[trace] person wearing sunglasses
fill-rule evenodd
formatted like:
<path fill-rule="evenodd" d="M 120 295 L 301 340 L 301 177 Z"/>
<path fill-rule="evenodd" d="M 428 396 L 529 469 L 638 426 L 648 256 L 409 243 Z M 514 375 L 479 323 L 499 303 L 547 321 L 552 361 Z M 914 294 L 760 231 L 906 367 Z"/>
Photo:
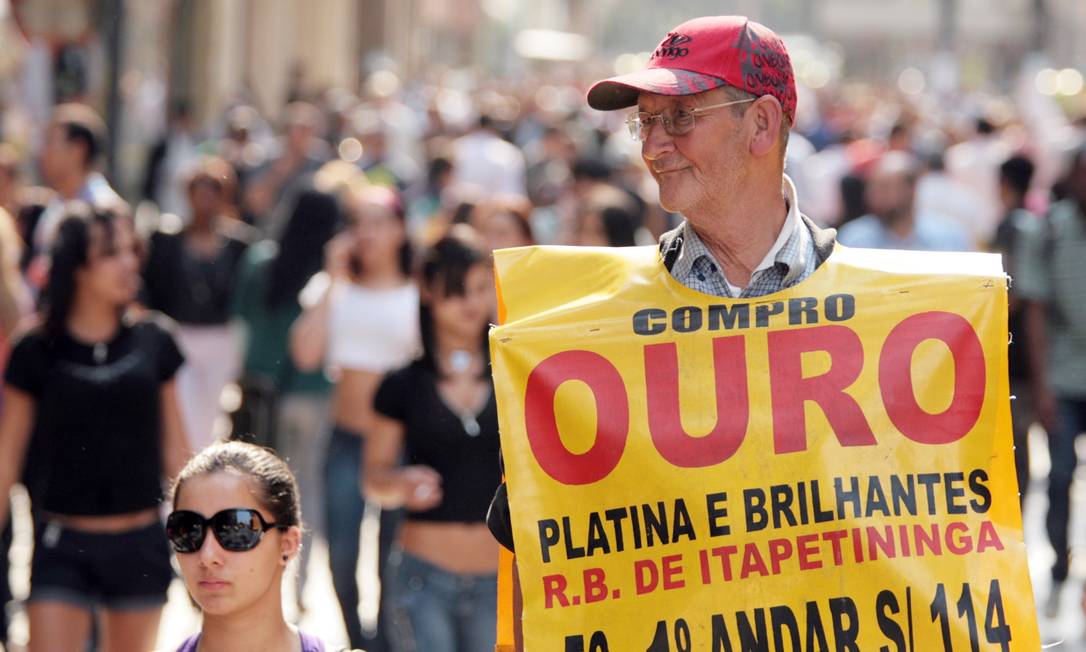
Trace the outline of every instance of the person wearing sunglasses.
<path fill-rule="evenodd" d="M 0 421 L 0 524 L 7 519 L 9 490 L 22 471 L 33 500 L 35 538 L 28 603 L 31 652 L 85 649 L 97 614 L 100 650 L 111 652 L 151 649 L 173 572 L 159 514 L 164 479 L 179 472 L 190 454 L 173 380 L 183 361 L 168 319 L 153 313 L 139 317 L 131 308 L 139 285 L 139 243 L 134 226 L 121 207 L 105 210 L 76 202 L 66 207 L 53 241 L 43 320 L 16 342 L 5 372 L 4 407 Z"/>
<path fill-rule="evenodd" d="M 182 642 L 176 652 L 210 652 L 258 649 L 265 652 L 325 652 L 323 641 L 287 623 L 282 610 L 282 578 L 301 548 L 302 524 L 297 484 L 287 465 L 269 450 L 240 441 L 214 443 L 190 460 L 175 481 L 172 501 L 174 509 L 167 518 L 166 533 L 190 595 L 201 608 L 203 616 L 202 630 Z"/>
<path fill-rule="evenodd" d="M 595 110 L 612 111 L 633 108 L 625 123 L 631 137 L 641 145 L 641 157 L 658 185 L 661 207 L 684 218 L 678 227 L 661 235 L 660 248 L 664 265 L 676 280 L 703 294 L 733 298 L 758 297 L 792 287 L 810 276 L 829 256 L 835 245 L 836 231 L 821 228 L 800 212 L 794 184 L 783 172 L 788 136 L 795 119 L 797 97 L 790 57 L 781 38 L 765 26 L 739 15 L 695 18 L 670 29 L 653 52 L 645 69 L 598 82 L 589 89 L 586 102 Z M 494 535 L 508 549 L 514 548 L 504 484 L 497 491 L 487 520 Z"/>

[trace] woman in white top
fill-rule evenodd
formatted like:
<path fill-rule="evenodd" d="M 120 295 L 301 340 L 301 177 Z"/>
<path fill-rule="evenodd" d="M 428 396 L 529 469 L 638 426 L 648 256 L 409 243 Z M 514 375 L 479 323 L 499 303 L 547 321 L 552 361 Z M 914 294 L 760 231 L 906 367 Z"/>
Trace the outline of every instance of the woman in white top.
<path fill-rule="evenodd" d="M 347 196 L 345 211 L 350 226 L 327 245 L 325 269 L 303 291 L 303 304 L 308 306 L 291 329 L 291 354 L 299 370 L 314 370 L 323 364 L 336 376 L 332 413 L 334 425 L 325 465 L 325 503 L 330 565 L 351 646 L 375 652 L 387 652 L 385 609 L 380 609 L 375 632 L 364 632 L 358 615 L 359 591 L 356 576 L 359 554 L 359 533 L 365 506 L 360 493 L 364 437 L 373 426 L 372 398 L 384 373 L 405 365 L 418 352 L 418 291 L 410 276 L 410 253 L 401 201 L 393 190 L 370 186 Z M 399 512 L 384 512 L 381 517 L 378 570 L 382 576 L 391 546 L 395 539 Z"/>

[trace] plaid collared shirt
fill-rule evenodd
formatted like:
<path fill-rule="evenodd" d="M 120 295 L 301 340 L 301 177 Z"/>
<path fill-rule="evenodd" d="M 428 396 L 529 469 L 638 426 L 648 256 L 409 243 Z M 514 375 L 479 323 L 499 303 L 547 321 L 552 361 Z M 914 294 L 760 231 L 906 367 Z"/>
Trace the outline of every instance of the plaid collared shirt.
<path fill-rule="evenodd" d="M 789 213 L 782 228 L 791 230 L 786 240 L 777 252 L 771 265 L 758 269 L 753 273 L 749 284 L 737 295 L 733 294 L 720 265 L 689 223 L 684 221 L 682 228 L 683 248 L 670 271 L 675 279 L 692 289 L 710 295 L 733 298 L 749 298 L 773 293 L 796 284 L 808 277 L 815 270 L 817 260 L 813 237 L 805 223 L 800 219 L 795 199 L 795 192 L 789 179 L 785 177 L 784 188 L 789 205 Z"/>

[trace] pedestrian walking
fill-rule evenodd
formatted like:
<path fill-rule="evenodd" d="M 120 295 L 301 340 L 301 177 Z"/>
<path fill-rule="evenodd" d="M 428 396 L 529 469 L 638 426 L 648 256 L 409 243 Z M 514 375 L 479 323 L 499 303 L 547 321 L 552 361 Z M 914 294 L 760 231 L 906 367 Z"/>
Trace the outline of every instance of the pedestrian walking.
<path fill-rule="evenodd" d="M 309 306 L 291 329 L 291 354 L 299 370 L 314 370 L 326 365 L 337 377 L 332 402 L 333 425 L 326 457 L 325 476 L 326 525 L 333 582 L 352 646 L 376 652 L 387 651 L 385 609 L 380 607 L 375 631 L 364 633 L 358 613 L 359 601 L 358 570 L 361 526 L 366 507 L 362 498 L 360 472 L 366 440 L 373 427 L 373 395 L 383 375 L 411 360 L 418 349 L 418 291 L 410 276 L 410 244 L 407 237 L 403 206 L 394 190 L 370 186 L 349 196 L 345 207 L 349 227 L 326 246 L 324 273 L 315 277 L 303 291 L 303 303 Z M 381 511 L 377 573 L 382 579 L 400 516 L 388 510 Z M 375 503 L 367 508 L 380 510 Z"/>
<path fill-rule="evenodd" d="M 95 612 L 102 611 L 99 649 L 111 652 L 150 649 L 154 644 L 160 615 L 172 573 L 158 509 L 164 479 L 179 472 L 190 453 L 178 405 L 174 377 L 183 360 L 168 319 L 156 314 L 136 316 L 131 310 L 139 282 L 139 245 L 130 219 L 81 204 L 70 205 L 58 227 L 52 250 L 43 321 L 16 342 L 5 373 L 4 408 L 0 423 L 0 523 L 8 518 L 8 495 L 32 448 L 40 457 L 32 463 L 41 482 L 35 506 L 42 516 L 36 526 L 29 599 L 30 651 L 81 650 L 89 637 Z"/>
<path fill-rule="evenodd" d="M 221 159 L 207 158 L 191 171 L 186 185 L 191 212 L 187 225 L 178 232 L 158 231 L 150 239 L 149 253 L 143 272 L 147 306 L 162 312 L 179 323 L 178 338 L 187 362 L 178 375 L 179 396 L 188 432 L 192 433 L 194 450 L 199 450 L 216 439 L 219 418 L 224 415 L 220 399 L 225 386 L 237 378 L 240 367 L 241 350 L 236 329 L 232 323 L 230 310 L 240 262 L 255 233 L 235 217 L 231 199 L 236 182 L 232 168 Z"/>
<path fill-rule="evenodd" d="M 367 493 L 387 507 L 405 507 L 406 514 L 399 541 L 402 548 L 394 572 L 395 640 L 401 651 L 466 652 L 492 649 L 495 641 L 498 546 L 485 524 L 489 501 L 499 483 L 497 412 L 489 370 L 487 335 L 493 308 L 493 284 L 487 253 L 455 237 L 446 236 L 432 247 L 421 268 L 419 317 L 423 354 L 409 365 L 386 376 L 373 399 L 377 415 L 368 443 L 364 476 Z"/>

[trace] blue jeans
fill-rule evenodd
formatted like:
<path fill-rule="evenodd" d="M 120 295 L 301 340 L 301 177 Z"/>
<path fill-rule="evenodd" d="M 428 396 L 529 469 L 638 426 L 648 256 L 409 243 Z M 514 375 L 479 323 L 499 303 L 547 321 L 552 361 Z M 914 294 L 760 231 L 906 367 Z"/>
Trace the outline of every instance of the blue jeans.
<path fill-rule="evenodd" d="M 400 510 L 381 510 L 378 558 L 378 577 L 383 581 L 375 631 L 364 632 L 359 616 L 359 588 L 357 579 L 360 545 L 360 531 L 365 509 L 381 509 L 375 505 L 365 503 L 361 494 L 361 467 L 363 455 L 363 440 L 361 436 L 336 426 L 332 431 L 325 463 L 324 476 L 325 522 L 333 584 L 342 613 L 351 647 L 364 649 L 373 652 L 389 652 L 387 632 L 391 626 L 387 607 L 391 584 L 386 580 L 389 555 L 397 535 L 402 514 Z"/>
<path fill-rule="evenodd" d="M 1075 441 L 1078 435 L 1086 429 L 1086 399 L 1057 398 L 1057 425 L 1053 432 L 1048 433 L 1048 443 L 1051 460 L 1051 469 L 1048 488 L 1049 510 L 1046 519 L 1046 527 L 1050 542 L 1056 554 L 1056 560 L 1052 568 L 1052 576 L 1055 581 L 1061 582 L 1067 579 L 1069 568 L 1068 525 L 1070 514 L 1070 490 L 1077 463 Z"/>
<path fill-rule="evenodd" d="M 497 574 L 461 575 L 447 571 L 407 553 L 402 553 L 393 570 L 395 574 L 393 604 L 395 610 L 397 651 L 402 652 L 476 652 L 493 650 L 496 642 L 496 606 Z"/>

